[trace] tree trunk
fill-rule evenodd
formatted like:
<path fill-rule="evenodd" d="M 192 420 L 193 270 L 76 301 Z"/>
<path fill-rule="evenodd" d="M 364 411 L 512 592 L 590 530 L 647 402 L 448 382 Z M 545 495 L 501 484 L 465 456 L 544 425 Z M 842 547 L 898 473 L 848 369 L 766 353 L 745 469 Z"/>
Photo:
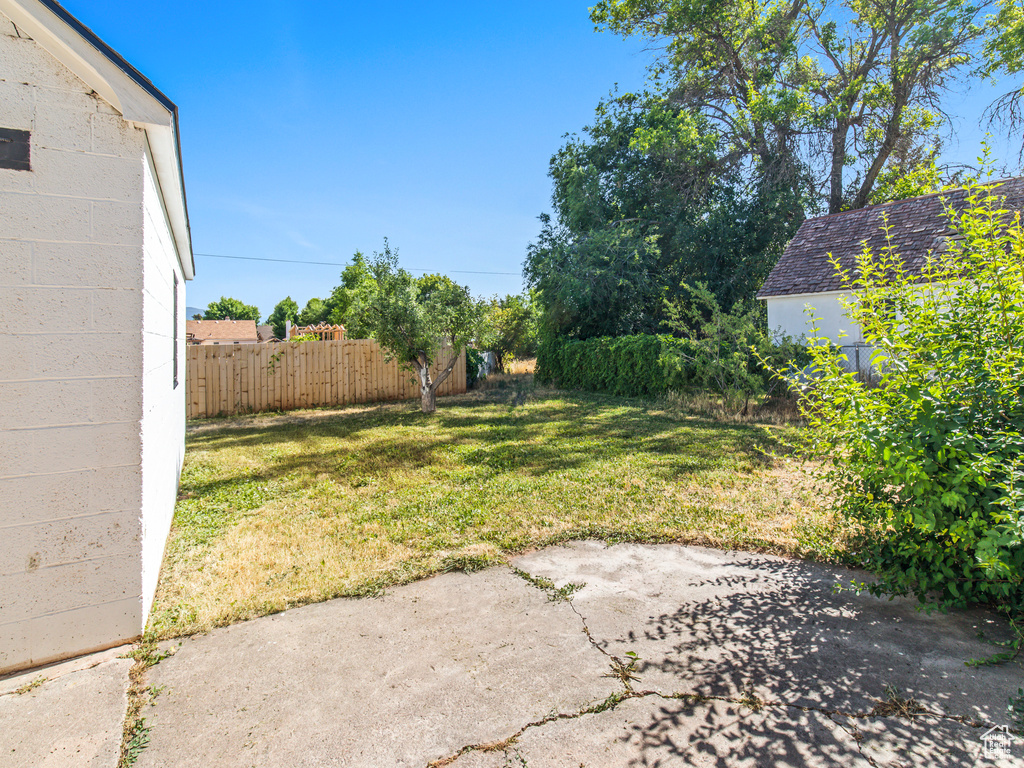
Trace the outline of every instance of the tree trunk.
<path fill-rule="evenodd" d="M 430 380 L 429 367 L 424 357 L 418 364 L 417 371 L 420 380 L 421 396 L 421 410 L 425 413 L 432 413 L 436 412 L 436 387 L 439 382 Z"/>
<path fill-rule="evenodd" d="M 836 213 L 842 210 L 844 201 L 843 196 L 843 172 L 846 160 L 846 144 L 849 131 L 849 125 L 841 124 L 833 130 L 829 185 L 830 189 L 829 200 L 829 214 Z"/>
<path fill-rule="evenodd" d="M 425 413 L 435 413 L 437 408 L 436 401 L 436 388 L 433 386 L 423 386 L 421 389 L 421 410 Z"/>

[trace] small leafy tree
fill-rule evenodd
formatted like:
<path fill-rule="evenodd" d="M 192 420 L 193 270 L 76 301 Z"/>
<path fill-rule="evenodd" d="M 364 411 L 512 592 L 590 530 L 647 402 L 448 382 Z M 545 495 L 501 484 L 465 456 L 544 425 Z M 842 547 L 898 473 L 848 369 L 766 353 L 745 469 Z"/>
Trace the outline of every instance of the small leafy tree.
<path fill-rule="evenodd" d="M 273 326 L 273 331 L 276 338 L 282 339 L 286 339 L 286 321 L 295 322 L 298 316 L 298 305 L 289 295 L 275 306 L 271 314 L 268 318 L 268 323 Z"/>
<path fill-rule="evenodd" d="M 420 382 L 422 411 L 426 413 L 436 412 L 436 389 L 451 374 L 462 350 L 477 332 L 479 321 L 479 308 L 467 289 L 446 279 L 434 281 L 424 288 L 408 271 L 398 266 L 397 250 L 393 253 L 386 239 L 383 252 L 375 254 L 368 266 L 372 282 L 362 295 L 357 315 L 390 357 L 395 358 L 415 372 Z M 434 362 L 445 361 L 437 376 L 433 377 L 430 370 Z"/>
<path fill-rule="evenodd" d="M 211 302 L 204 313 L 203 320 L 215 320 L 232 319 L 237 320 L 250 319 L 259 324 L 260 314 L 258 307 L 254 305 L 247 305 L 236 299 L 222 296 L 219 301 Z"/>
<path fill-rule="evenodd" d="M 322 299 L 315 297 L 311 297 L 308 301 L 302 311 L 298 314 L 297 323 L 303 326 L 315 325 L 326 321 L 329 311 Z"/>
<path fill-rule="evenodd" d="M 751 399 L 763 399 L 785 388 L 785 380 L 771 371 L 772 367 L 782 368 L 803 362 L 807 355 L 802 345 L 786 337 L 772 338 L 766 330 L 761 307 L 738 301 L 728 313 L 723 310 L 705 282 L 682 286 L 690 298 L 666 305 L 667 325 L 676 334 L 689 340 L 689 344 L 672 347 L 666 354 L 675 355 L 687 363 L 694 383 L 700 388 L 712 391 L 721 396 L 726 410 L 748 413 Z"/>
<path fill-rule="evenodd" d="M 1024 237 L 1019 212 L 1006 212 L 994 189 L 973 186 L 958 209 L 950 206 L 949 217 L 957 234 L 946 251 L 929 257 L 920 276 L 909 274 L 892 244 L 881 253 L 862 252 L 853 271 L 842 275 L 847 292 L 856 297 L 845 304 L 851 319 L 858 323 L 881 371 L 880 386 L 870 388 L 845 370 L 835 348 L 819 338 L 810 350 L 819 375 L 801 403 L 808 422 L 806 452 L 823 460 L 825 477 L 836 490 L 839 510 L 860 528 L 859 551 L 864 563 L 881 578 L 866 587 L 876 594 L 909 594 L 947 606 L 986 601 L 1020 612 L 1024 605 Z"/>
<path fill-rule="evenodd" d="M 521 358 L 536 352 L 537 337 L 535 308 L 529 295 L 507 295 L 503 298 L 493 297 L 483 308 L 483 319 L 479 343 L 482 349 L 493 352 L 497 370 L 502 373 L 510 359 Z"/>

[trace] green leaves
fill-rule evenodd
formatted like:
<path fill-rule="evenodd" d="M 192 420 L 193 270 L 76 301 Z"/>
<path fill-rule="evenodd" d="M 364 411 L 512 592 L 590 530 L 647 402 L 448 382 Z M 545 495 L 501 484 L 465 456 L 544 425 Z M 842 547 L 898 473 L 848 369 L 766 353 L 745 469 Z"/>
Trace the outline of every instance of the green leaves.
<path fill-rule="evenodd" d="M 987 3 L 941 2 L 934 0 L 845 0 L 840 4 L 816 0 L 602 0 L 590 12 L 595 25 L 622 35 L 644 37 L 664 53 L 651 69 L 652 83 L 682 111 L 705 119 L 734 157 L 742 157 L 745 168 L 796 191 L 826 189 L 830 213 L 864 206 L 871 199 L 880 172 L 890 171 L 881 185 L 905 195 L 913 184 L 894 183 L 921 160 L 921 149 L 933 147 L 948 118 L 934 107 L 946 90 L 971 72 L 970 66 L 988 33 L 982 18 Z M 988 49 L 993 68 L 1019 66 L 1020 34 L 1004 34 Z M 1003 15 L 1011 25 L 1020 18 L 1014 0 L 1005 0 Z"/>
<path fill-rule="evenodd" d="M 258 307 L 254 305 L 247 305 L 236 299 L 222 296 L 219 301 L 211 302 L 203 315 L 204 320 L 221 320 L 225 319 L 242 320 L 250 319 L 259 324 L 260 315 Z"/>
<path fill-rule="evenodd" d="M 948 211 L 957 234 L 948 252 L 931 256 L 921 277 L 909 277 L 895 251 L 861 254 L 855 270 L 845 276 L 849 314 L 874 350 L 881 380 L 871 388 L 845 372 L 836 349 L 818 340 L 809 349 L 819 375 L 801 403 L 810 425 L 805 451 L 825 461 L 825 476 L 837 491 L 840 511 L 863 531 L 859 549 L 865 565 L 881 576 L 874 592 L 908 594 L 947 606 L 989 601 L 1016 610 L 1024 609 L 1024 478 L 1020 456 L 1024 455 L 1024 346 L 1019 342 L 1024 319 L 1024 240 L 1019 215 L 1003 211 L 997 188 L 972 187 L 966 204 Z"/>
<path fill-rule="evenodd" d="M 530 295 L 507 295 L 503 298 L 495 297 L 483 305 L 483 319 L 478 343 L 482 349 L 494 352 L 499 372 L 504 372 L 506 364 L 516 358 L 523 358 L 535 354 L 537 342 L 537 310 Z"/>
<path fill-rule="evenodd" d="M 369 279 L 359 293 L 353 312 L 387 353 L 417 372 L 425 392 L 424 405 L 425 410 L 436 386 L 446 379 L 460 353 L 479 328 L 480 308 L 470 295 L 468 288 L 458 285 L 445 276 L 429 275 L 418 280 L 398 265 L 398 255 L 385 239 L 384 251 L 375 254 L 368 266 Z M 433 378 L 430 367 L 439 360 L 444 368 Z"/>

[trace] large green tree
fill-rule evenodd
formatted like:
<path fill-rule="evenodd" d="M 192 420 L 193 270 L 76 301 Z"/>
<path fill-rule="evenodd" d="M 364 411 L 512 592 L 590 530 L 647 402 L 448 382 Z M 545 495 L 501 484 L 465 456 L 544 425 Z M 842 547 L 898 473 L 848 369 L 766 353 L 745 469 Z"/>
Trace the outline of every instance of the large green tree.
<path fill-rule="evenodd" d="M 753 297 L 802 219 L 804 201 L 793 192 L 791 185 L 769 176 L 746 173 L 712 122 L 659 96 L 626 96 L 603 102 L 583 137 L 573 137 L 550 161 L 555 219 L 543 215 L 541 235 L 529 249 L 524 271 L 529 285 L 537 291 L 544 333 L 580 338 L 660 331 L 666 299 L 677 299 L 684 283 L 706 282 L 723 308 Z"/>
<path fill-rule="evenodd" d="M 988 40 L 985 50 L 985 61 L 982 67 L 983 73 L 990 76 L 1005 75 L 1017 78 L 1018 84 L 1024 69 L 1024 2 L 1020 0 L 1000 0 L 998 12 L 991 22 L 996 33 Z M 994 118 L 1003 120 L 1010 132 L 1020 134 L 1020 129 L 1024 124 L 1024 83 L 1020 83 L 992 104 L 991 113 Z"/>
<path fill-rule="evenodd" d="M 340 283 L 324 301 L 325 321 L 331 324 L 342 325 L 346 328 L 346 337 L 354 339 L 369 338 L 370 332 L 357 309 L 365 305 L 367 296 L 373 289 L 374 282 L 366 258 L 361 252 L 357 251 L 354 255 L 351 263 L 342 271 Z"/>
<path fill-rule="evenodd" d="M 279 339 L 286 339 L 286 327 L 287 321 L 296 322 L 299 311 L 297 304 L 289 295 L 275 306 L 267 321 L 272 326 L 275 337 Z"/>
<path fill-rule="evenodd" d="M 938 130 L 949 123 L 939 104 L 942 94 L 971 73 L 973 60 L 981 53 L 987 29 L 983 19 L 990 3 L 959 0 L 846 0 L 830 3 L 819 0 L 601 0 L 592 10 L 592 18 L 599 27 L 624 35 L 638 35 L 655 43 L 663 52 L 652 73 L 672 102 L 703 116 L 717 127 L 732 153 L 760 166 L 760 171 L 798 190 L 805 170 L 809 170 L 831 213 L 868 204 L 879 176 L 901 148 L 933 144 Z"/>
<path fill-rule="evenodd" d="M 317 297 L 309 298 L 307 303 L 298 316 L 297 322 L 302 326 L 315 325 L 326 321 L 329 313 L 329 309 L 323 300 Z"/>
<path fill-rule="evenodd" d="M 211 302 L 204 313 L 203 319 L 208 320 L 234 319 L 235 320 L 250 319 L 259 324 L 260 314 L 258 307 L 251 305 L 247 305 L 236 299 L 222 296 L 219 301 Z"/>
<path fill-rule="evenodd" d="M 454 368 L 462 351 L 477 332 L 480 318 L 479 304 L 470 297 L 468 288 L 456 284 L 446 278 L 430 281 L 425 285 L 399 266 L 397 250 L 393 251 L 385 239 L 384 251 L 375 254 L 368 267 L 371 282 L 359 293 L 354 310 L 374 338 L 388 354 L 416 373 L 420 385 L 422 410 L 426 413 L 436 412 L 436 388 L 446 380 Z M 437 362 L 441 365 L 435 376 L 430 370 Z"/>

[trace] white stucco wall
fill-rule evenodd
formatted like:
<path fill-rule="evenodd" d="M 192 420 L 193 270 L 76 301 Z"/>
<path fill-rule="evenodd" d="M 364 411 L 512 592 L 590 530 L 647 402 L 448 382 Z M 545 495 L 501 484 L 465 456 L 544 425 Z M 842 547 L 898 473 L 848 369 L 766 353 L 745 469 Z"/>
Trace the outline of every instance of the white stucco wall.
<path fill-rule="evenodd" d="M 0 170 L 0 486 L 0 673 L 121 643 L 141 633 L 163 547 L 159 531 L 165 532 L 180 459 L 184 413 L 183 385 L 179 405 L 161 405 L 158 379 L 165 371 L 158 341 L 171 358 L 170 331 L 157 300 L 169 306 L 167 254 L 148 204 L 145 131 L 131 125 L 36 43 L 21 36 L 5 16 L 0 15 L 0 126 L 31 131 L 31 171 Z M 160 429 L 167 431 L 169 447 L 158 449 Z M 160 456 L 170 465 L 158 471 Z M 144 382 L 154 389 L 144 397 Z"/>
<path fill-rule="evenodd" d="M 185 426 L 185 371 L 184 362 L 185 286 L 174 246 L 169 222 L 163 206 L 149 152 L 144 169 L 144 187 L 143 336 L 142 493 L 142 596 L 143 621 L 147 617 L 155 592 L 167 537 L 171 523 L 184 454 Z M 176 347 L 178 358 L 177 384 L 175 384 L 174 353 Z M 177 291 L 177 313 L 175 317 L 175 291 Z"/>
<path fill-rule="evenodd" d="M 846 311 L 840 302 L 843 292 L 836 291 L 810 294 L 771 297 L 767 299 L 768 326 L 773 331 L 796 338 L 803 336 L 809 338 L 812 334 L 812 322 L 817 324 L 818 330 L 815 335 L 826 337 L 839 346 L 859 343 L 863 341 L 860 327 L 848 317 Z M 808 315 L 808 307 L 812 308 Z"/>

